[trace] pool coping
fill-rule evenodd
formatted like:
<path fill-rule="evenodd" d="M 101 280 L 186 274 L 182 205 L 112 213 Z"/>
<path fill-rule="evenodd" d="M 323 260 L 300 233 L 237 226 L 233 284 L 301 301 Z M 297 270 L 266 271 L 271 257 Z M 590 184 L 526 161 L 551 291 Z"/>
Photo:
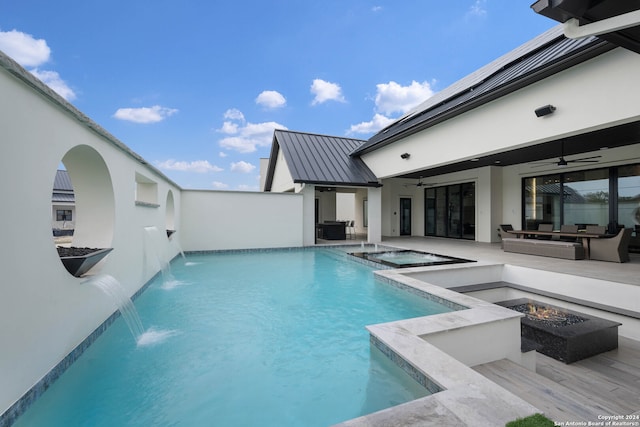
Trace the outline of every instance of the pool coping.
<path fill-rule="evenodd" d="M 439 337 L 448 335 L 453 336 L 461 331 L 481 327 L 496 328 L 516 335 L 512 341 L 517 348 L 497 350 L 503 354 L 489 353 L 483 357 L 494 360 L 509 358 L 517 363 L 528 364 L 525 358 L 518 360 L 520 353 L 520 314 L 488 302 L 441 287 L 406 275 L 413 272 L 470 268 L 496 264 L 479 262 L 471 264 L 460 264 L 375 271 L 377 279 L 394 286 L 409 290 L 452 307 L 463 308 L 453 312 L 368 326 L 372 343 L 414 378 L 424 376 L 425 388 L 435 392 L 428 396 L 338 424 L 333 427 L 410 426 L 489 426 L 504 425 L 510 421 L 540 412 L 538 409 L 473 370 L 470 366 L 480 364 L 465 359 L 465 355 L 450 349 Z M 486 343 L 489 347 L 495 343 Z"/>

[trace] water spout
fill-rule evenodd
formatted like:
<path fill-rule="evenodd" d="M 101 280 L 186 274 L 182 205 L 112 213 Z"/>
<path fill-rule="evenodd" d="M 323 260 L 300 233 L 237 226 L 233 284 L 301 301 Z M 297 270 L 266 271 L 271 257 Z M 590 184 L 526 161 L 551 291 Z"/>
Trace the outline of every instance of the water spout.
<path fill-rule="evenodd" d="M 146 254 L 153 254 L 158 263 L 158 266 L 162 275 L 165 280 L 171 280 L 172 278 L 170 268 L 170 264 L 168 258 L 163 250 L 165 246 L 163 237 L 158 228 L 154 226 L 144 227 L 145 233 L 145 237 L 144 242 Z"/>
<path fill-rule="evenodd" d="M 120 282 L 110 275 L 98 275 L 88 279 L 85 283 L 96 287 L 109 296 L 111 300 L 122 316 L 126 323 L 131 333 L 136 341 L 143 335 L 144 331 L 139 315 L 131 299 L 127 294 Z"/>

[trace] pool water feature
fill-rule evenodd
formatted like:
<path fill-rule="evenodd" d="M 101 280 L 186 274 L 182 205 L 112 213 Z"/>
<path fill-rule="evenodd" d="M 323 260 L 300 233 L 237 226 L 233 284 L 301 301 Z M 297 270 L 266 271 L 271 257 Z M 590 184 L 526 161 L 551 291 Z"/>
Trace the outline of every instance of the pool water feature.
<path fill-rule="evenodd" d="M 476 261 L 448 256 L 430 253 L 411 250 L 395 250 L 393 251 L 371 252 L 355 252 L 350 255 L 394 268 L 402 268 L 441 265 L 474 262 Z"/>
<path fill-rule="evenodd" d="M 172 264 L 173 273 L 183 286 L 166 288 L 160 275 L 135 302 L 139 315 L 150 330 L 172 331 L 145 345 L 136 345 L 122 319 L 118 319 L 17 421 L 15 426 L 147 426 L 152 425 L 281 426 L 286 425 L 327 426 L 424 396 L 429 393 L 374 347 L 370 346 L 366 325 L 452 311 L 447 307 L 375 280 L 371 267 L 352 261 L 344 253 L 326 249 L 204 255 L 188 255 L 187 261 L 177 258 Z"/>

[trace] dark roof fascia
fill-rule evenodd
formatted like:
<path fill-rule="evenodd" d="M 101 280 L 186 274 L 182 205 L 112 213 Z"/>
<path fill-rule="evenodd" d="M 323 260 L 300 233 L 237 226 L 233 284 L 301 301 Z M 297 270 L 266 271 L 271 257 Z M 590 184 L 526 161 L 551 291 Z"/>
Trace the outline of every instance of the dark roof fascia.
<path fill-rule="evenodd" d="M 303 184 L 307 184 L 324 186 L 331 187 L 349 187 L 378 188 L 383 186 L 383 184 L 379 182 L 359 183 L 350 183 L 338 182 L 324 181 L 304 180 L 296 179 L 293 183 Z"/>
<path fill-rule="evenodd" d="M 376 150 L 411 135 L 450 119 L 537 82 L 614 49 L 616 46 L 604 40 L 595 40 L 594 42 L 541 68 L 524 75 L 518 79 L 509 82 L 485 94 L 473 98 L 441 113 L 389 136 L 371 145 L 365 144 L 352 152 L 351 156 L 359 156 Z M 431 110 L 443 105 L 465 92 L 456 94 L 447 100 L 421 113 L 424 114 Z M 474 89 L 470 88 L 466 91 Z"/>
<path fill-rule="evenodd" d="M 275 168 L 280 147 L 277 141 L 276 135 L 275 130 L 274 132 L 267 170 L 267 175 L 265 181 L 264 192 L 270 192 L 273 184 L 273 180 L 275 172 Z"/>

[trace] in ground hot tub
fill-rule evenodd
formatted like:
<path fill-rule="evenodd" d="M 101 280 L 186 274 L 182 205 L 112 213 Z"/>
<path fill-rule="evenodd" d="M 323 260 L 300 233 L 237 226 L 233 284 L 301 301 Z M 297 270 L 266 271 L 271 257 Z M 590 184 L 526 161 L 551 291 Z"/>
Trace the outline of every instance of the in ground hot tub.
<path fill-rule="evenodd" d="M 370 261 L 392 267 L 397 268 L 402 268 L 441 265 L 463 263 L 474 262 L 476 261 L 436 254 L 410 250 L 399 250 L 397 251 L 369 252 L 360 252 L 350 253 L 350 255 Z"/>

